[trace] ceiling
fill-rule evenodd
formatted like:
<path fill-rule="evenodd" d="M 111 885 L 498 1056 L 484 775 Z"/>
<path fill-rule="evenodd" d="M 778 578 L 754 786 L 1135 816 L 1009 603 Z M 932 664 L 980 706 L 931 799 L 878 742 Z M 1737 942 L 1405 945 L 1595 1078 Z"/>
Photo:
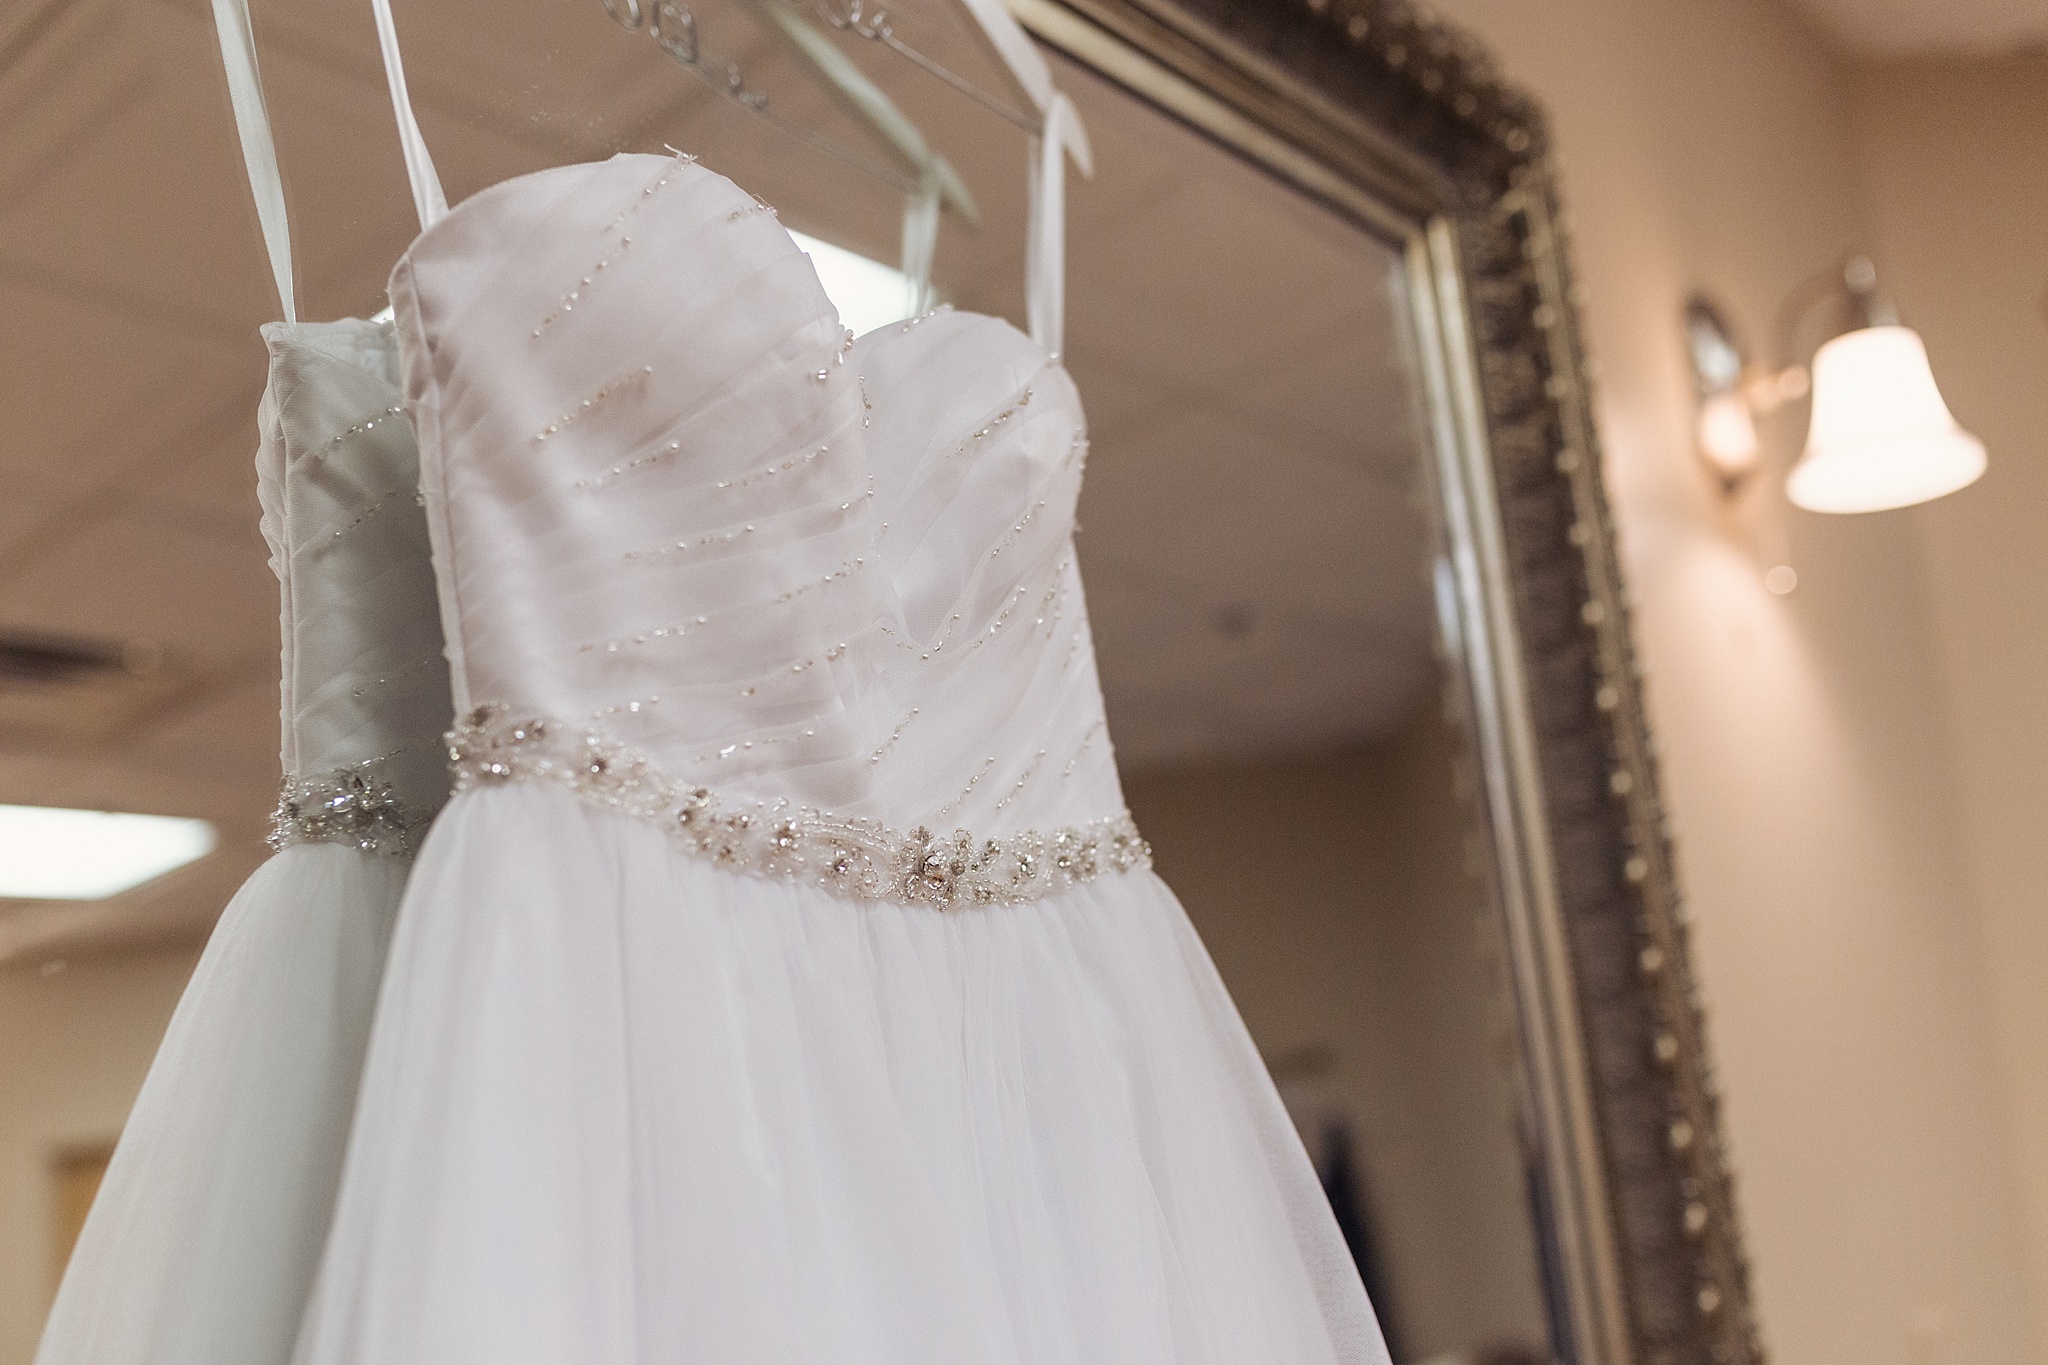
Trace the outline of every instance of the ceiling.
<path fill-rule="evenodd" d="M 258 529 L 251 458 L 265 357 L 256 330 L 276 309 L 228 107 L 221 64 L 205 0 L 32 0 L 0 36 L 0 307 L 11 321 L 0 427 L 0 626 L 159 644 L 187 685 L 137 723 L 90 743 L 0 735 L 0 801 L 201 815 L 222 827 L 220 852 L 141 891 L 92 906 L 0 902 L 0 962 L 198 934 L 258 860 L 277 775 L 277 594 Z M 1431 617 L 1408 377 L 1398 360 L 1390 251 L 1088 72 L 1061 67 L 1094 140 L 1098 175 L 1070 189 L 1068 362 L 1091 412 L 1092 447 L 1080 543 L 1112 726 L 1125 767 L 1311 749 L 1366 739 L 1401 720 L 1430 688 Z M 711 91 L 590 0 L 442 0 L 400 7 L 414 97 L 452 199 L 540 166 L 675 143 L 758 192 L 794 227 L 888 260 L 897 252 L 899 193 L 805 148 Z M 257 5 L 259 45 L 288 193 L 302 317 L 367 314 L 381 307 L 384 275 L 415 229 L 367 4 Z M 1023 139 L 1006 124 L 869 43 L 854 54 L 961 170 L 983 213 L 979 231 L 950 220 L 940 247 L 939 285 L 958 305 L 1022 316 Z M 733 0 L 695 5 L 706 42 L 734 55 L 779 116 L 875 160 L 886 153 L 799 74 Z M 1003 79 L 934 4 L 898 11 L 898 31 L 994 89 Z"/>
<path fill-rule="evenodd" d="M 1941 54 L 1985 55 L 2040 50 L 2048 45 L 2048 7 L 2039 0 L 1794 0 L 1798 7 L 1812 17 L 1845 50 L 1863 57 L 1895 57 Z"/>

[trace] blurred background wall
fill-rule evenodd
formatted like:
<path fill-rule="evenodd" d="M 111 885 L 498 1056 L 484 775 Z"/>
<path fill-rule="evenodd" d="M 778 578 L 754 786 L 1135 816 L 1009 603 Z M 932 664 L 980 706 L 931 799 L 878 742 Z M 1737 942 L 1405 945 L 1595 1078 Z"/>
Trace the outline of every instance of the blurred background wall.
<path fill-rule="evenodd" d="M 0 1161 L 0 1361 L 22 1365 L 31 1360 L 76 1221 L 66 1191 L 85 1183 L 123 1122 L 198 954 L 195 946 L 78 959 L 0 971 Z M 65 1164 L 79 1162 L 84 1181 L 66 1180 Z"/>
<path fill-rule="evenodd" d="M 1841 28 L 1771 0 L 1643 4 L 1628 0 L 1445 0 L 1440 10 L 1488 43 L 1507 75 L 1547 105 L 1561 161 L 1615 503 L 1731 1138 L 1766 1342 L 1781 1363 L 2041 1361 L 2048 1290 L 2048 839 L 2048 669 L 2048 458 L 2048 64 L 2038 57 L 1869 56 L 1871 29 Z M 1925 508 L 1836 520 L 1791 510 L 1774 479 L 1729 507 L 1712 488 L 1692 451 L 1692 399 L 1679 310 L 1696 288 L 1722 301 L 1761 358 L 1775 360 L 1774 315 L 1796 283 L 1866 249 L 1912 325 L 1922 328 L 1951 406 L 1991 447 L 1991 472 L 1975 487 Z M 1805 430 L 1801 403 L 1764 426 L 1781 471 Z M 1763 589 L 1762 568 L 1792 564 L 1800 587 L 1782 599 Z"/>
<path fill-rule="evenodd" d="M 1962 853 L 1993 1026 L 1999 1096 L 2025 1210 L 2037 1305 L 2048 1305 L 2048 450 L 2048 141 L 2048 54 L 2013 58 L 1882 63 L 1858 70 L 1855 91 L 1860 177 L 1871 247 L 1886 266 L 1900 304 L 1940 356 L 1951 402 L 2004 459 L 1983 487 L 1929 506 L 1914 520 L 1933 614 L 1933 645 L 1954 776 Z"/>

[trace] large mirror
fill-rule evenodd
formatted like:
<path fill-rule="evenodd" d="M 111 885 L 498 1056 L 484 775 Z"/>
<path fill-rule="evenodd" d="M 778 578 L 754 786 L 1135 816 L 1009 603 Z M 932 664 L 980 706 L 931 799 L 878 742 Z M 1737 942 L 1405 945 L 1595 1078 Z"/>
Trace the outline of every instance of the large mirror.
<path fill-rule="evenodd" d="M 1091 417 L 1079 552 L 1127 799 L 1246 1020 L 1311 1155 L 1402 1365 L 1735 1365 L 1757 1353 L 1603 501 L 1541 122 L 1462 40 L 1394 5 L 1311 0 L 1295 9 L 1230 0 L 1012 0 L 1087 125 L 1094 175 L 1068 185 L 1066 358 Z M 264 375 L 256 328 L 275 311 L 207 9 L 195 0 L 32 5 L 0 34 L 0 179 L 7 183 L 8 495 L 0 516 L 0 802 L 145 811 L 211 821 L 218 849 L 179 871 L 107 899 L 0 901 L 0 1008 L 35 1059 L 4 1097 L 6 1204 L 27 1253 L 0 1260 L 0 1365 L 26 1365 L 66 1238 L 210 917 L 257 860 L 276 779 L 276 594 L 257 533 L 248 418 Z M 459 4 L 405 7 L 412 84 L 452 198 L 543 165 L 674 145 L 759 192 L 810 252 L 857 330 L 935 305 L 1025 317 L 1025 139 L 999 107 L 1018 96 L 950 0 L 909 0 L 882 27 L 845 0 Z M 255 7 L 291 213 L 302 316 L 371 315 L 413 220 L 366 6 Z M 947 163 L 922 174 L 843 77 L 881 94 Z M 994 96 L 977 102 L 894 50 L 884 31 Z M 905 282 L 929 213 L 939 216 L 929 293 Z"/>

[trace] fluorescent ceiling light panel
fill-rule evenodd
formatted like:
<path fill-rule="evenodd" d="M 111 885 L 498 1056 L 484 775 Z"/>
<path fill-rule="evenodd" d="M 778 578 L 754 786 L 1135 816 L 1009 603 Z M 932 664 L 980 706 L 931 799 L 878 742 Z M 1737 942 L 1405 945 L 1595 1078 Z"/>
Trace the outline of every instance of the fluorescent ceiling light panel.
<path fill-rule="evenodd" d="M 817 238 L 793 231 L 789 233 L 801 250 L 810 256 L 824 290 L 837 309 L 842 325 L 859 335 L 914 315 L 914 303 L 910 279 L 900 270 Z"/>
<path fill-rule="evenodd" d="M 0 898 L 90 901 L 109 898 L 204 856 L 215 847 L 218 835 L 212 823 L 195 819 L 31 806 L 0 805 Z"/>

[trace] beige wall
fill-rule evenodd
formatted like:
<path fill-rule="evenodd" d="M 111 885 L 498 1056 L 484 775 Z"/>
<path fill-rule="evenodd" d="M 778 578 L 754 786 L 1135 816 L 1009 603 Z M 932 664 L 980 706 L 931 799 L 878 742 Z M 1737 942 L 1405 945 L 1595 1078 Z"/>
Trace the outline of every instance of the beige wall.
<path fill-rule="evenodd" d="M 1767 1344 L 1784 1365 L 2030 1362 L 2048 1360 L 2023 1263 L 2025 1246 L 1961 838 L 1967 824 L 1940 722 L 1948 656 L 1931 624 L 1952 590 L 1921 567 L 1921 513 L 1831 519 L 1789 512 L 1772 488 L 1725 510 L 1695 466 L 1679 308 L 1690 289 L 1710 290 L 1752 338 L 1767 341 L 1775 309 L 1799 280 L 1834 263 L 1863 239 L 1851 72 L 1784 5 L 1757 0 L 1672 4 L 1622 0 L 1444 0 L 1440 8 L 1473 30 L 1552 114 L 1600 389 L 1599 413 L 1677 839 Z M 1780 600 L 1761 588 L 1760 569 L 1784 558 L 1799 570 L 1801 588 Z M 1767 425 L 1780 458 L 1801 434 L 1803 408 Z"/>
<path fill-rule="evenodd" d="M 1464 818 L 1452 789 L 1453 759 L 1444 726 L 1430 706 L 1376 745 L 1311 758 L 1136 776 L 1126 781 L 1126 798 L 1154 850 L 1158 868 L 1184 903 L 1300 1123 L 1313 1143 L 1327 1118 L 1342 1114 L 1355 1136 L 1391 1294 L 1382 1299 L 1402 1362 L 1444 1358 L 1508 1340 L 1540 1347 L 1547 1334 L 1515 1122 L 1506 1001 L 1499 984 L 1497 922 L 1486 918 L 1482 887 L 1464 874 Z M 1330 1058 L 1327 1068 L 1291 1065 L 1313 1048 Z"/>
<path fill-rule="evenodd" d="M 0 1365 L 29 1365 L 59 1272 L 53 1255 L 56 1193 L 53 1160 L 66 1149 L 102 1143 L 118 1134 L 198 953 L 192 948 L 78 960 L 63 971 L 47 974 L 31 968 L 0 971 L 0 1149 Z"/>
<path fill-rule="evenodd" d="M 1865 208 L 1874 252 L 1907 322 L 1923 332 L 1946 396 L 1960 420 L 1988 443 L 1992 464 L 1981 483 L 1916 515 L 1934 612 L 1936 655 L 1956 773 L 1962 842 L 1975 905 L 1984 984 L 1995 1022 L 2000 1095 L 2030 1232 L 2036 1303 L 2048 1305 L 2048 56 L 2023 59 L 1922 61 L 1859 71 L 1855 102 Z"/>

